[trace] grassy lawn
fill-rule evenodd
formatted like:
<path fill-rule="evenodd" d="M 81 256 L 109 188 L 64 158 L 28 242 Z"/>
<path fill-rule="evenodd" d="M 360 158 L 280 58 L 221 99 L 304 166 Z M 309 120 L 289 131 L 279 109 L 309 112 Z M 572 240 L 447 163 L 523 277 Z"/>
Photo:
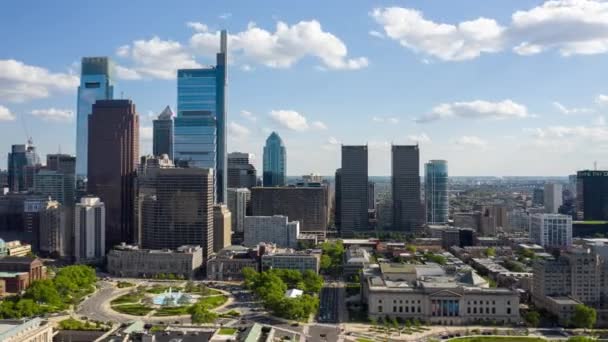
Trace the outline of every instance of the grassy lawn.
<path fill-rule="evenodd" d="M 234 335 L 232 334 L 236 333 L 237 329 L 233 328 L 221 328 L 218 333 L 220 335 Z"/>
<path fill-rule="evenodd" d="M 241 313 L 235 310 L 230 310 L 230 311 L 220 314 L 220 317 L 229 318 L 239 317 Z"/>
<path fill-rule="evenodd" d="M 137 303 L 144 298 L 143 294 L 134 293 L 130 293 L 125 295 L 124 295 L 117 298 L 111 301 L 111 305 L 121 304 L 132 303 Z"/>
<path fill-rule="evenodd" d="M 156 311 L 153 315 L 154 316 L 160 316 L 158 317 L 167 316 L 184 315 L 188 314 L 188 306 L 183 306 L 179 307 L 163 307 L 157 310 Z"/>
<path fill-rule="evenodd" d="M 470 337 L 454 338 L 447 341 L 454 342 L 547 342 L 547 340 L 542 338 L 535 337 L 513 336 L 482 336 L 478 337 Z"/>
<path fill-rule="evenodd" d="M 357 340 L 355 341 L 360 342 L 374 342 L 373 340 L 365 338 L 357 338 Z"/>
<path fill-rule="evenodd" d="M 125 314 L 137 316 L 144 316 L 153 310 L 152 308 L 141 304 L 123 304 L 125 305 L 120 305 L 112 306 L 112 309 L 118 312 Z"/>
<path fill-rule="evenodd" d="M 212 309 L 220 306 L 225 303 L 228 299 L 226 296 L 222 295 L 221 296 L 205 297 L 200 299 L 199 302 L 200 303 L 207 305 L 209 309 Z"/>
<path fill-rule="evenodd" d="M 71 318 L 69 318 L 59 322 L 59 329 L 62 330 L 98 331 L 106 331 L 109 329 L 105 325 L 97 324 L 93 324 L 89 322 L 85 322 Z"/>
<path fill-rule="evenodd" d="M 177 292 L 182 290 L 182 288 L 180 287 L 172 286 L 159 285 L 155 285 L 150 288 L 146 289 L 146 293 L 156 294 L 160 294 L 166 292 L 164 291 L 168 291 L 171 286 L 171 288 L 172 292 Z"/>
<path fill-rule="evenodd" d="M 120 281 L 117 283 L 117 287 L 120 288 L 126 288 L 135 286 L 135 284 L 128 282 L 124 281 Z"/>

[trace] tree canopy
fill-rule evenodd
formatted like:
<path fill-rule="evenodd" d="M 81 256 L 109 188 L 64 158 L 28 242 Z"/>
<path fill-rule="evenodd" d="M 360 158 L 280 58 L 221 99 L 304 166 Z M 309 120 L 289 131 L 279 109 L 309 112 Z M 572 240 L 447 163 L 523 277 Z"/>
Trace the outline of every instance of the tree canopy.
<path fill-rule="evenodd" d="M 597 314 L 596 310 L 592 308 L 582 304 L 575 305 L 574 313 L 571 320 L 572 323 L 575 327 L 588 329 L 593 328 L 596 322 L 597 318 Z"/>

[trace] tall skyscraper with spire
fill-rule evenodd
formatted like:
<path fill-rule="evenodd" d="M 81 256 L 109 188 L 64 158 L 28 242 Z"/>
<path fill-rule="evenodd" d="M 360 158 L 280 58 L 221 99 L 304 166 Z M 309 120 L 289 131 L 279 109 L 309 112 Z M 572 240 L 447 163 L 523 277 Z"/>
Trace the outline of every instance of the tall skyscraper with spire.
<path fill-rule="evenodd" d="M 163 154 L 167 154 L 172 161 L 173 159 L 173 145 L 174 125 L 173 120 L 174 114 L 170 106 L 166 106 L 166 108 L 161 112 L 156 120 L 153 120 L 153 156 L 160 156 Z"/>
<path fill-rule="evenodd" d="M 220 37 L 220 51 L 217 55 L 216 66 L 196 69 L 181 69 L 177 71 L 178 94 L 177 115 L 174 121 L 174 158 L 178 164 L 188 162 L 190 166 L 204 168 L 212 168 L 214 176 L 215 202 L 219 203 L 226 201 L 227 175 L 226 128 L 226 95 L 227 73 L 227 31 L 222 31 Z"/>
<path fill-rule="evenodd" d="M 113 93 L 114 87 L 112 79 L 112 63 L 108 57 L 83 57 L 81 64 L 81 70 L 80 85 L 78 88 L 77 113 L 76 152 L 76 174 L 79 179 L 87 178 L 88 152 L 88 118 L 91 114 L 93 104 L 98 100 L 106 100 L 113 99 Z"/>
<path fill-rule="evenodd" d="M 286 149 L 280 136 L 276 132 L 272 132 L 266 141 L 263 152 L 263 184 L 265 187 L 284 186 L 286 183 Z"/>

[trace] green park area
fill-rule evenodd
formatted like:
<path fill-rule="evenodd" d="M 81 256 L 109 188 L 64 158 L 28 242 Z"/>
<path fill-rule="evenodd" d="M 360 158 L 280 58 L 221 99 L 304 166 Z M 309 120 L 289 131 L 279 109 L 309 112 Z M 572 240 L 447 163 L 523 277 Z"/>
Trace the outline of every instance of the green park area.
<path fill-rule="evenodd" d="M 309 270 L 302 272 L 296 270 L 278 269 L 274 269 L 262 272 L 258 272 L 251 268 L 244 268 L 243 273 L 245 280 L 245 285 L 255 293 L 257 297 L 263 301 L 265 307 L 275 315 L 282 318 L 300 321 L 307 321 L 311 315 L 317 311 L 319 304 L 319 293 L 323 285 L 323 278 L 313 271 Z M 303 291 L 301 296 L 293 298 L 286 297 L 285 294 L 288 289 L 299 289 Z"/>
<path fill-rule="evenodd" d="M 201 284 L 198 285 L 190 282 L 184 286 L 154 285 L 146 287 L 138 287 L 130 292 L 114 299 L 110 303 L 112 309 L 120 313 L 137 316 L 144 316 L 150 314 L 156 317 L 160 317 L 186 315 L 190 314 L 194 323 L 211 323 L 219 316 L 211 311 L 227 302 L 228 297 L 218 290 L 209 288 Z M 179 292 L 184 295 L 177 302 L 170 305 L 155 305 L 153 298 L 158 295 L 169 292 L 169 289 L 174 294 Z M 196 302 L 193 304 L 189 297 L 193 297 Z"/>
<path fill-rule="evenodd" d="M 94 269 L 88 266 L 80 265 L 74 265 L 61 268 L 56 271 L 55 276 L 51 279 L 38 280 L 33 282 L 23 295 L 13 296 L 5 298 L 0 302 L 0 318 L 8 319 L 13 318 L 19 318 L 35 316 L 62 311 L 68 309 L 71 305 L 75 305 L 81 302 L 84 297 L 94 292 L 95 288 L 96 277 Z"/>

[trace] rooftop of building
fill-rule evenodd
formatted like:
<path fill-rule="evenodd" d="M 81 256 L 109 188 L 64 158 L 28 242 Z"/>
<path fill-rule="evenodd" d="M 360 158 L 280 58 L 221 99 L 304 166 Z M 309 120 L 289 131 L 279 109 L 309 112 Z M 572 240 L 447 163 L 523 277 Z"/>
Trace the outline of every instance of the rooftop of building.
<path fill-rule="evenodd" d="M 36 328 L 42 325 L 47 324 L 47 322 L 39 318 L 34 318 L 30 319 L 14 319 L 0 320 L 0 341 L 13 337 L 22 332 L 29 329 Z"/>
<path fill-rule="evenodd" d="M 7 256 L 3 257 L 0 257 L 0 264 L 22 264 L 29 265 L 36 261 L 40 261 L 38 258 L 34 257 L 25 256 L 21 257 L 17 256 Z"/>
<path fill-rule="evenodd" d="M 136 245 L 130 245 L 122 243 L 122 244 L 114 246 L 114 250 L 121 251 L 130 251 L 143 253 L 158 254 L 169 254 L 184 253 L 184 254 L 196 252 L 203 249 L 197 245 L 185 245 L 178 247 L 175 249 L 141 249 Z"/>
<path fill-rule="evenodd" d="M 22 275 L 29 274 L 26 272 L 0 272 L 0 278 L 13 278 L 17 276 Z"/>

